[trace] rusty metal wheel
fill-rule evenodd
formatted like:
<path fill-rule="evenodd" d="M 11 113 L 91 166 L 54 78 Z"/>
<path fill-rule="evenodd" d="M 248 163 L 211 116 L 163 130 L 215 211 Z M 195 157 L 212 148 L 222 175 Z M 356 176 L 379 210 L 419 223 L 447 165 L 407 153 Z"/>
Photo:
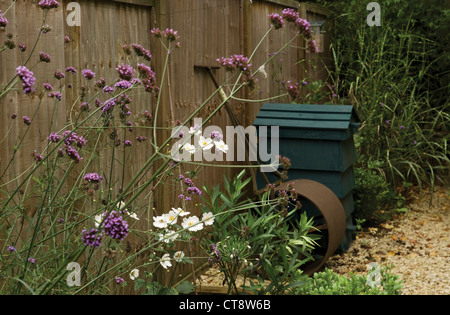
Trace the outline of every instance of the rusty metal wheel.
<path fill-rule="evenodd" d="M 345 211 L 338 197 L 326 186 L 316 181 L 305 179 L 298 179 L 291 181 L 285 182 L 278 186 L 276 190 L 288 190 L 288 185 L 292 185 L 296 192 L 303 198 L 309 201 L 320 213 L 324 222 L 320 226 L 316 227 L 323 232 L 322 236 L 326 237 L 323 243 L 327 247 L 322 249 L 324 253 L 320 258 L 304 266 L 304 273 L 310 275 L 319 270 L 327 260 L 330 257 L 336 252 L 344 237 L 346 226 Z"/>

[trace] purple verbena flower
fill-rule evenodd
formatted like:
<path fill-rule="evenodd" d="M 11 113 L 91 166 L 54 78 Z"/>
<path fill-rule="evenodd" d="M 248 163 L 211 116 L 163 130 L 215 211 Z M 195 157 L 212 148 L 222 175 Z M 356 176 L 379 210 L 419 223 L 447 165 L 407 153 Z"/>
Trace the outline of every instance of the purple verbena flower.
<path fill-rule="evenodd" d="M 187 192 L 191 194 L 195 194 L 199 196 L 203 195 L 202 194 L 202 191 L 196 187 L 188 187 L 187 190 Z"/>
<path fill-rule="evenodd" d="M 140 136 L 136 137 L 136 140 L 139 142 L 143 142 L 147 140 L 147 137 L 143 136 Z"/>
<path fill-rule="evenodd" d="M 270 21 L 272 26 L 276 29 L 279 29 L 284 27 L 285 25 L 285 21 L 284 23 L 283 17 L 278 14 L 274 13 L 272 13 L 268 15 Z"/>
<path fill-rule="evenodd" d="M 11 252 L 9 253 L 14 252 L 16 251 L 16 248 L 13 246 L 9 246 L 7 250 L 9 251 L 7 252 Z"/>
<path fill-rule="evenodd" d="M 53 132 L 51 133 L 50 134 L 47 139 L 52 142 L 58 142 L 61 138 L 59 134 Z"/>
<path fill-rule="evenodd" d="M 287 8 L 282 11 L 282 16 L 286 21 L 291 22 L 295 22 L 299 16 L 297 11 L 293 9 L 289 8 Z"/>
<path fill-rule="evenodd" d="M 51 59 L 50 55 L 44 52 L 39 52 L 40 60 L 41 61 L 48 63 L 52 60 Z"/>
<path fill-rule="evenodd" d="M 309 49 L 311 53 L 318 53 L 319 51 L 319 49 L 315 41 L 316 40 L 309 40 L 307 44 L 308 45 L 308 49 Z"/>
<path fill-rule="evenodd" d="M 103 182 L 103 177 L 101 176 L 97 173 L 88 173 L 82 178 L 85 180 L 89 182 L 90 183 L 99 183 Z"/>
<path fill-rule="evenodd" d="M 34 73 L 28 69 L 24 66 L 20 66 L 16 69 L 19 77 L 22 80 L 23 84 L 23 90 L 25 94 L 29 94 L 33 92 L 34 92 L 34 85 L 36 80 L 34 76 Z"/>
<path fill-rule="evenodd" d="M 36 152 L 38 151 L 34 150 L 36 151 L 33 151 L 31 155 L 36 162 L 39 162 L 43 160 L 44 158 L 45 157 L 40 154 Z"/>
<path fill-rule="evenodd" d="M 79 153 L 76 149 L 71 146 L 66 146 L 66 147 L 65 151 L 67 155 L 77 163 L 82 162 L 80 161 L 84 159 L 79 155 Z"/>
<path fill-rule="evenodd" d="M 53 89 L 52 85 L 49 83 L 43 83 L 43 85 L 44 89 L 48 91 L 52 91 Z"/>
<path fill-rule="evenodd" d="M 124 146 L 132 146 L 132 141 L 128 140 L 125 140 L 124 142 Z"/>
<path fill-rule="evenodd" d="M 53 30 L 53 26 L 46 24 L 42 26 L 41 25 L 40 29 L 39 29 L 42 34 L 45 34 Z"/>
<path fill-rule="evenodd" d="M 118 82 L 114 85 L 116 88 L 127 89 L 128 89 L 132 87 L 132 85 L 129 81 L 123 80 Z"/>
<path fill-rule="evenodd" d="M 122 64 L 118 66 L 117 65 L 116 69 L 118 72 L 121 79 L 129 81 L 133 78 L 134 74 L 134 70 L 133 67 L 127 64 Z"/>
<path fill-rule="evenodd" d="M 110 86 L 106 85 L 103 89 L 103 91 L 102 89 L 103 93 L 108 94 L 112 93 L 114 90 L 115 89 Z"/>
<path fill-rule="evenodd" d="M 42 9 L 47 9 L 58 8 L 60 4 L 59 3 L 58 1 L 54 0 L 41 0 L 38 4 L 38 6 Z"/>
<path fill-rule="evenodd" d="M 125 282 L 126 281 L 122 278 L 117 276 L 116 278 L 115 276 L 115 280 L 116 284 L 120 285 L 121 284 Z"/>
<path fill-rule="evenodd" d="M 105 101 L 103 106 L 102 111 L 103 112 L 105 113 L 110 111 L 116 104 L 116 100 L 115 99 L 112 99 Z"/>
<path fill-rule="evenodd" d="M 60 101 L 62 99 L 62 95 L 61 93 L 57 91 L 52 91 L 54 92 L 50 92 L 48 95 L 48 97 L 53 98 L 55 98 Z"/>
<path fill-rule="evenodd" d="M 174 41 L 179 39 L 178 32 L 173 30 L 174 29 L 167 29 L 163 32 L 163 36 L 168 39 L 169 42 Z"/>
<path fill-rule="evenodd" d="M 26 125 L 30 125 L 32 123 L 31 119 L 27 116 L 24 116 L 22 117 L 24 122 Z"/>
<path fill-rule="evenodd" d="M 301 18 L 297 18 L 295 22 L 295 23 L 298 27 L 301 34 L 302 33 L 305 37 L 307 39 L 311 39 L 312 35 L 312 33 L 310 27 L 310 23 L 306 20 Z"/>
<path fill-rule="evenodd" d="M 107 235 L 113 238 L 113 239 L 122 240 L 128 235 L 129 229 L 127 221 L 123 220 L 122 216 L 117 211 L 113 210 L 104 220 L 103 223 L 103 227 L 106 235 Z M 104 216 L 108 215 L 105 211 Z"/>
<path fill-rule="evenodd" d="M 83 71 L 82 69 L 82 75 L 88 80 L 89 80 L 93 79 L 96 75 L 92 70 L 88 69 L 84 69 Z"/>
<path fill-rule="evenodd" d="M 78 72 L 77 71 L 74 67 L 67 67 L 65 70 L 66 72 L 74 74 Z"/>
<path fill-rule="evenodd" d="M 6 27 L 9 22 L 8 21 L 4 16 L 1 10 L 0 11 L 0 27 Z"/>
<path fill-rule="evenodd" d="M 65 78 L 65 74 L 63 73 L 59 70 L 59 69 L 55 71 L 55 75 L 54 75 L 56 79 L 61 80 L 59 79 Z"/>
<path fill-rule="evenodd" d="M 26 45 L 24 44 L 20 44 L 18 45 L 21 52 L 25 52 L 26 50 Z"/>
<path fill-rule="evenodd" d="M 144 58 L 145 60 L 150 61 L 152 57 L 152 56 L 149 50 L 145 49 L 142 45 L 133 43 L 131 46 L 134 50 L 137 55 Z"/>
<path fill-rule="evenodd" d="M 221 133 L 217 131 L 213 131 L 210 135 L 210 138 L 213 139 L 217 139 L 219 141 L 223 139 L 223 135 Z"/>
<path fill-rule="evenodd" d="M 101 244 L 103 234 L 102 232 L 98 233 L 100 231 L 99 230 L 94 228 L 89 231 L 88 232 L 85 228 L 82 232 L 82 239 L 85 245 L 88 246 L 95 248 L 99 247 Z"/>

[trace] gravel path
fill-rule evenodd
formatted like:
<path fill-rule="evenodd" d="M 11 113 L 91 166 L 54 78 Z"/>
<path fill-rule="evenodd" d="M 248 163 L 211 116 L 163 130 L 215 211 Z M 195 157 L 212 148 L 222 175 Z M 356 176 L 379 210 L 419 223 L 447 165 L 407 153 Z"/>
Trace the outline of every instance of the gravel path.
<path fill-rule="evenodd" d="M 406 212 L 390 221 L 384 223 L 379 226 L 365 229 L 357 234 L 357 238 L 345 253 L 331 257 L 325 265 L 339 274 L 360 273 L 366 272 L 368 263 L 375 262 L 382 266 L 392 266 L 391 272 L 398 275 L 404 281 L 402 295 L 450 295 L 450 187 L 440 187 L 435 189 L 432 206 L 428 203 L 430 194 L 428 190 L 421 194 L 417 193 L 409 205 Z"/>

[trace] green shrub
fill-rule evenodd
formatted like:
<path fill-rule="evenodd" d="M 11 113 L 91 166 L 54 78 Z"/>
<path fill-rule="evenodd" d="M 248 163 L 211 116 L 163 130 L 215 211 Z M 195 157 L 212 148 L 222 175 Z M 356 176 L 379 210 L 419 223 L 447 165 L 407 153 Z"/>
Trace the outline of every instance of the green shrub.
<path fill-rule="evenodd" d="M 398 278 L 398 276 L 391 274 L 388 268 L 381 268 L 379 271 L 379 279 L 376 279 L 372 274 L 365 275 L 351 274 L 348 276 L 338 274 L 329 269 L 325 269 L 325 271 L 315 273 L 311 278 L 303 275 L 297 276 L 304 281 L 303 285 L 299 286 L 292 290 L 292 294 L 299 295 L 401 295 L 402 283 Z"/>
<path fill-rule="evenodd" d="M 355 209 L 352 215 L 355 220 L 369 220 L 374 214 L 376 210 L 383 209 L 394 200 L 392 191 L 389 184 L 385 181 L 384 177 L 370 169 L 356 167 L 354 170 L 355 183 L 354 194 L 354 201 Z"/>

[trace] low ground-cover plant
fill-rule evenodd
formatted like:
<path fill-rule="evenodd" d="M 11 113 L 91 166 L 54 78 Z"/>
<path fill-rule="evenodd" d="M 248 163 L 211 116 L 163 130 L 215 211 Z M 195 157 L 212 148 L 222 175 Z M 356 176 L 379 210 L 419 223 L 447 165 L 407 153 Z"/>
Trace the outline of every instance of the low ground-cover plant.
<path fill-rule="evenodd" d="M 368 275 L 351 274 L 348 276 L 338 274 L 329 269 L 320 272 L 316 272 L 312 277 L 304 276 L 299 271 L 296 278 L 304 284 L 293 289 L 290 293 L 297 295 L 399 295 L 403 286 L 399 277 L 391 273 L 389 268 L 384 267 L 379 269 L 379 274 L 375 277 L 369 273 Z"/>

